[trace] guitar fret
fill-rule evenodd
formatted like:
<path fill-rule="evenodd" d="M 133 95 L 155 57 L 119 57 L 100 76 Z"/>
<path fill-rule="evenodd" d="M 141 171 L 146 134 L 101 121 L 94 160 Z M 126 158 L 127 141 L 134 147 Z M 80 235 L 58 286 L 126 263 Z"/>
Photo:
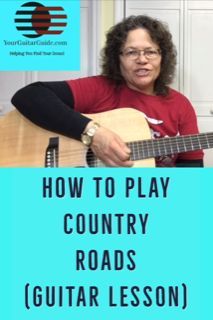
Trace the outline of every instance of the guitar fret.
<path fill-rule="evenodd" d="M 147 153 L 150 159 L 151 156 L 152 158 L 155 151 L 154 145 L 153 141 L 155 140 L 151 140 L 150 143 L 151 147 L 149 150 L 149 144 L 147 140 L 147 146 L 146 144 L 147 149 Z"/>
<path fill-rule="evenodd" d="M 165 139 L 162 139 L 164 151 L 166 153 L 168 153 L 168 149 L 167 148 Z"/>
<path fill-rule="evenodd" d="M 208 148 L 212 147 L 211 146 L 208 139 L 206 133 L 205 136 Z M 213 143 L 213 136 L 212 138 L 212 145 Z"/>
<path fill-rule="evenodd" d="M 136 150 L 138 151 L 135 153 L 136 158 L 140 157 L 140 147 L 139 143 L 136 144 L 137 148 Z M 134 152 L 133 153 L 134 155 Z"/>
<path fill-rule="evenodd" d="M 161 143 L 159 139 L 155 139 L 157 140 L 153 140 L 153 150 L 156 143 L 156 155 L 159 156 L 160 155 L 162 151 L 161 147 Z"/>
<path fill-rule="evenodd" d="M 151 148 L 149 148 L 149 144 L 152 145 L 152 141 L 150 139 L 150 144 L 148 140 L 144 140 L 144 148 L 146 157 L 148 158 L 152 157 Z"/>
<path fill-rule="evenodd" d="M 199 137 L 198 140 L 199 148 L 202 149 L 200 142 L 200 141 Z"/>
<path fill-rule="evenodd" d="M 185 152 L 187 149 L 185 144 L 185 140 L 183 139 L 182 138 L 183 142 L 182 140 L 183 144 L 183 148 Z"/>
<path fill-rule="evenodd" d="M 136 141 L 133 145 L 132 143 L 131 149 L 132 153 L 131 158 L 134 162 L 135 159 L 134 158 L 136 154 L 136 149 L 137 143 Z M 129 145 L 128 143 L 127 145 Z"/>
<path fill-rule="evenodd" d="M 193 141 L 191 136 L 189 137 L 190 139 L 189 138 L 190 141 L 190 145 L 192 149 L 193 147 Z"/>
<path fill-rule="evenodd" d="M 137 154 L 136 155 L 138 159 L 140 156 L 140 151 L 139 144 L 137 144 Z"/>

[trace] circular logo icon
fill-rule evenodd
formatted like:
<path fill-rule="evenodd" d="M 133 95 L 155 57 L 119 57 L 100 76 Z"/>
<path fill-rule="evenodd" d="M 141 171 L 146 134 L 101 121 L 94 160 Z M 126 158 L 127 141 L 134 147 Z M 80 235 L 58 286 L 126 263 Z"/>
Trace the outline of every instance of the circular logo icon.
<path fill-rule="evenodd" d="M 67 24 L 66 19 L 67 21 L 67 16 L 64 12 L 64 9 L 60 6 L 51 6 L 47 7 L 37 2 L 28 2 L 23 4 L 20 9 L 16 12 L 15 23 L 17 30 L 21 32 L 23 36 L 30 38 L 35 38 L 39 37 L 43 35 L 58 35 L 62 33 Z"/>

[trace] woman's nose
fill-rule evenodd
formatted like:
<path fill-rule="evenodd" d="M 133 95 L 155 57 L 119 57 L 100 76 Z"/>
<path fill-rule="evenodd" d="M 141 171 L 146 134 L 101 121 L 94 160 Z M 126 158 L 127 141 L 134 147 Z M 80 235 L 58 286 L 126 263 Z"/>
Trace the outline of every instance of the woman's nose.
<path fill-rule="evenodd" d="M 143 50 L 142 50 L 139 52 L 138 53 L 137 61 L 144 63 L 147 63 L 148 60 Z"/>

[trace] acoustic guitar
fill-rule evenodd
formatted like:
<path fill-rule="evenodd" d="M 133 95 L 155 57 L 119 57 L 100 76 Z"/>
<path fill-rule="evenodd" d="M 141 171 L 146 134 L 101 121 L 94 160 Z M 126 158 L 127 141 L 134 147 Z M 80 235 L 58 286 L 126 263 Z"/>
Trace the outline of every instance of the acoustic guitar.
<path fill-rule="evenodd" d="M 0 119 L 0 167 L 83 167 L 100 167 L 105 165 L 93 154 L 92 150 L 87 148 L 80 142 L 64 136 L 48 131 L 37 126 L 24 117 L 15 109 Z M 161 156 L 179 153 L 201 149 L 213 148 L 213 132 L 157 139 L 152 140 L 147 122 L 144 117 L 139 111 L 129 108 L 124 108 L 87 116 L 104 126 L 110 128 L 122 137 L 122 138 L 128 145 L 132 151 L 131 158 L 134 162 L 134 167 L 155 167 L 155 162 L 154 158 Z"/>

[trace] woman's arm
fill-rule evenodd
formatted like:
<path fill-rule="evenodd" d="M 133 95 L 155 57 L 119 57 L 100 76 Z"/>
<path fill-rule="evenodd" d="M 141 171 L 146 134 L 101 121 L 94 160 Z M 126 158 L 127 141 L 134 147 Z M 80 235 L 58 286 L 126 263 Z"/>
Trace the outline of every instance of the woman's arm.
<path fill-rule="evenodd" d="M 12 98 L 12 102 L 17 109 L 26 117 L 36 124 L 48 130 L 57 132 L 75 139 L 80 140 L 82 132 L 90 126 L 91 119 L 82 115 L 74 110 L 74 100 L 73 95 L 69 87 L 65 81 L 59 82 L 37 82 L 29 85 L 19 90 Z M 132 166 L 133 162 L 129 160 L 129 156 L 130 150 L 118 135 L 106 128 L 100 127 L 95 134 L 91 147 L 97 157 L 101 159 L 107 166 Z"/>
<path fill-rule="evenodd" d="M 19 90 L 12 98 L 11 102 L 22 114 L 36 124 L 48 130 L 57 132 L 76 139 L 80 140 L 81 134 L 86 126 L 91 120 L 78 112 L 74 111 L 74 101 L 72 93 L 65 81 L 61 81 L 57 82 L 37 82 L 29 85 Z"/>

